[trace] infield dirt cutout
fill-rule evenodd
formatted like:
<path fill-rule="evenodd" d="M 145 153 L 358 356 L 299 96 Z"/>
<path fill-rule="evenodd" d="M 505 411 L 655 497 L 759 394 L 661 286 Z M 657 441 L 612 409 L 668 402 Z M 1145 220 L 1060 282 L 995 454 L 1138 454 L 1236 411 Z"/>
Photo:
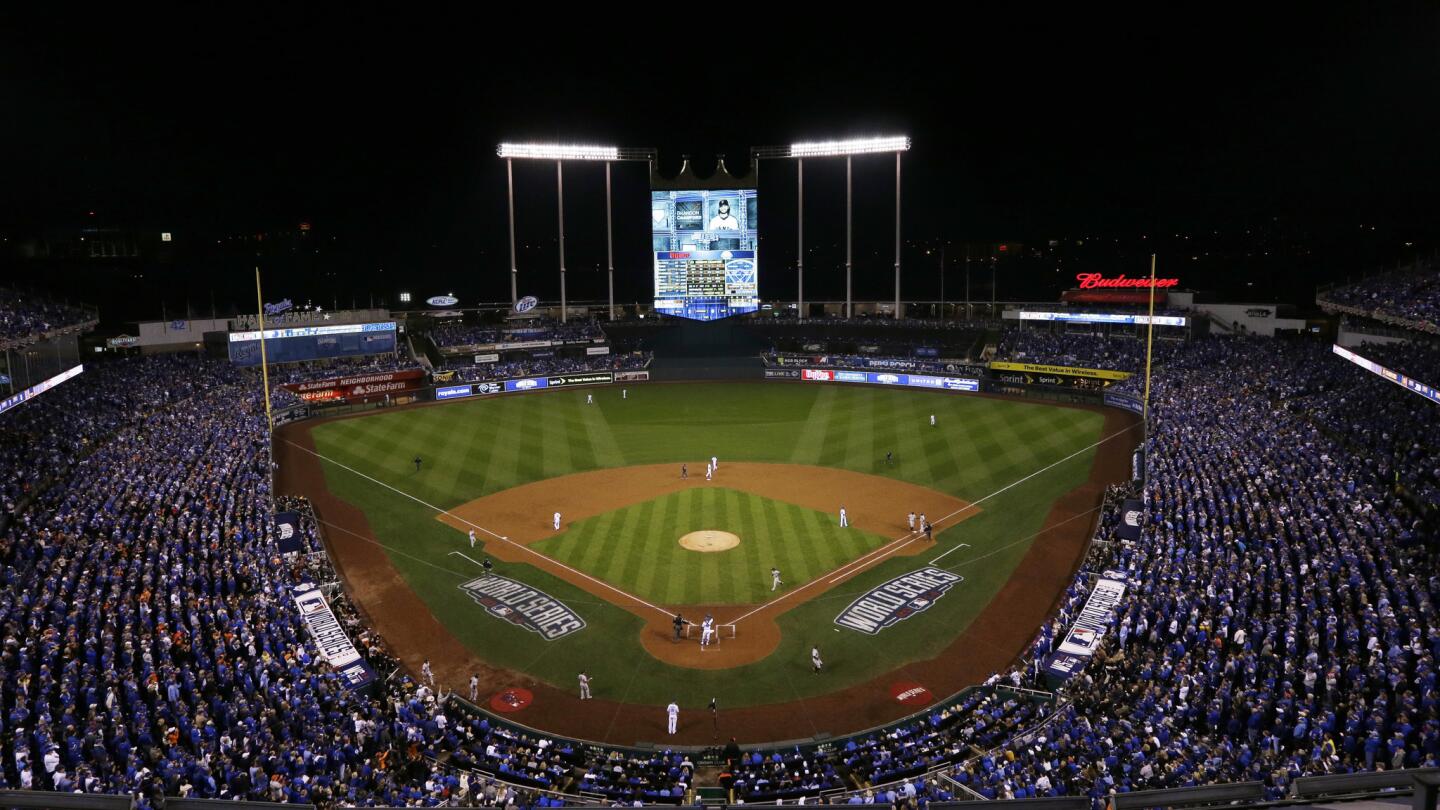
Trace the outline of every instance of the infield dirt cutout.
<path fill-rule="evenodd" d="M 712 553 L 725 551 L 734 548 L 740 544 L 740 537 L 730 532 L 715 530 L 702 530 L 688 533 L 680 537 L 678 542 L 683 548 L 702 553 Z"/>
<path fill-rule="evenodd" d="M 775 619 L 786 611 L 837 586 L 853 576 L 894 557 L 925 554 L 935 545 L 909 530 L 906 514 L 911 508 L 943 522 L 945 529 L 980 512 L 964 501 L 929 488 L 881 476 L 840 469 L 802 465 L 727 461 L 711 482 L 699 476 L 679 478 L 679 464 L 643 465 L 570 474 L 510 488 L 460 505 L 436 518 L 464 534 L 477 526 L 497 536 L 481 533 L 487 553 L 503 561 L 530 564 L 645 619 L 641 644 L 654 657 L 669 664 L 700 669 L 726 669 L 756 662 L 768 656 L 779 645 L 781 634 Z M 684 489 L 722 486 L 838 516 L 839 504 L 845 504 L 850 525 L 893 541 L 807 583 L 789 584 L 762 605 L 706 605 L 666 606 L 648 602 L 529 548 L 530 544 L 555 535 L 551 514 L 562 512 L 562 532 L 572 523 Z M 672 621 L 677 612 L 692 620 L 711 613 L 717 624 L 737 624 L 736 636 L 705 650 L 694 639 L 676 641 Z M 691 535 L 730 534 L 718 531 L 700 531 Z"/>

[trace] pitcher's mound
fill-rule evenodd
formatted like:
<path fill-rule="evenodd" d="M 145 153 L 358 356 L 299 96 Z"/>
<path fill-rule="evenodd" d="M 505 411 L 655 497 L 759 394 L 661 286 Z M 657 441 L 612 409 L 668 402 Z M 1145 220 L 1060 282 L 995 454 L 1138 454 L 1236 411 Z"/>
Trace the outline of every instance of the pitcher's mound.
<path fill-rule="evenodd" d="M 741 539 L 733 533 L 722 531 L 702 530 L 683 535 L 679 540 L 680 545 L 687 549 L 700 552 L 720 552 L 736 547 Z"/>

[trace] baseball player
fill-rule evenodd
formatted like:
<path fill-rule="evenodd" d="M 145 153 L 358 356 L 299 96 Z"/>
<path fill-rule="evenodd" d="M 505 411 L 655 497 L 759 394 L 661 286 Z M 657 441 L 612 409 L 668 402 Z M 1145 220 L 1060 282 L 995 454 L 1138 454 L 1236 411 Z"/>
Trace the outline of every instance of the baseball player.
<path fill-rule="evenodd" d="M 823 667 L 823 663 L 817 646 L 812 646 L 811 657 L 813 672 L 819 673 Z"/>
<path fill-rule="evenodd" d="M 580 698 L 582 700 L 591 699 L 590 686 L 591 680 L 587 672 L 582 671 L 578 674 Z"/>
<path fill-rule="evenodd" d="M 422 664 L 421 670 L 422 676 L 430 686 L 434 687 L 434 678 L 432 669 L 429 660 L 426 658 Z"/>
<path fill-rule="evenodd" d="M 673 700 L 666 709 L 668 720 L 668 733 L 672 735 L 676 733 L 678 722 L 679 707 Z"/>
<path fill-rule="evenodd" d="M 919 516 L 918 521 L 922 531 L 924 527 L 928 522 L 925 513 L 921 512 Z"/>
<path fill-rule="evenodd" d="M 710 646 L 713 642 L 714 631 L 713 622 L 713 618 L 707 615 L 702 622 L 701 629 L 701 638 L 700 643 L 702 647 Z"/>
<path fill-rule="evenodd" d="M 887 466 L 893 466 L 893 451 L 887 451 L 886 456 L 886 462 Z"/>
<path fill-rule="evenodd" d="M 688 479 L 688 465 L 683 463 L 682 462 L 681 480 Z"/>
<path fill-rule="evenodd" d="M 482 562 L 481 566 L 487 576 L 492 573 L 494 566 L 490 558 L 486 557 Z"/>
<path fill-rule="evenodd" d="M 907 516 L 908 529 L 913 532 L 916 528 L 916 514 L 912 509 Z"/>
<path fill-rule="evenodd" d="M 772 579 L 772 593 L 782 585 L 781 574 L 780 570 L 778 568 L 772 567 L 771 571 Z"/>
<path fill-rule="evenodd" d="M 711 481 L 713 478 L 713 469 L 711 466 L 707 465 L 705 477 L 707 481 Z"/>
<path fill-rule="evenodd" d="M 848 527 L 848 516 L 845 507 L 842 505 L 839 512 L 839 521 L 842 528 Z"/>
<path fill-rule="evenodd" d="M 422 463 L 422 458 L 418 454 L 414 459 L 415 470 L 417 473 L 420 471 Z"/>
<path fill-rule="evenodd" d="M 622 400 L 627 399 L 628 397 L 628 390 L 626 389 L 622 389 Z"/>
<path fill-rule="evenodd" d="M 468 537 L 471 549 L 475 548 L 476 540 L 476 534 L 475 530 L 471 529 L 468 533 Z"/>
<path fill-rule="evenodd" d="M 472 673 L 469 680 L 469 699 L 472 703 L 478 700 L 478 693 L 479 679 L 477 673 Z"/>
<path fill-rule="evenodd" d="M 593 404 L 593 395 L 587 393 L 586 404 L 589 405 Z"/>
<path fill-rule="evenodd" d="M 559 511 L 555 511 L 553 515 L 553 527 L 555 531 L 559 530 L 561 526 L 562 515 Z"/>
<path fill-rule="evenodd" d="M 936 417 L 933 413 L 930 416 L 930 425 L 935 428 L 936 425 Z"/>
<path fill-rule="evenodd" d="M 674 640 L 679 642 L 683 629 L 683 628 L 686 623 L 681 614 L 677 613 L 673 618 L 672 623 L 674 630 Z"/>
<path fill-rule="evenodd" d="M 923 523 L 923 531 L 927 541 L 933 542 L 933 526 L 928 521 Z"/>
<path fill-rule="evenodd" d="M 714 470 L 718 471 L 718 458 L 715 456 L 711 456 L 711 465 Z"/>

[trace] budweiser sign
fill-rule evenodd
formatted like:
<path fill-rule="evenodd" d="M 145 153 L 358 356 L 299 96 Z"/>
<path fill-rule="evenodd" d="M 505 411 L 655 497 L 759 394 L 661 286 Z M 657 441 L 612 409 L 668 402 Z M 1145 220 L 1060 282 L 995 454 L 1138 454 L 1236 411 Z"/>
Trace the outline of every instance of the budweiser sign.
<path fill-rule="evenodd" d="M 1127 278 L 1124 274 L 1111 278 L 1107 278 L 1098 273 L 1079 273 L 1076 277 L 1080 289 L 1112 288 L 1147 288 L 1153 286 L 1150 278 Z M 1178 287 L 1179 282 L 1178 278 L 1156 278 L 1152 282 L 1155 288 L 1167 288 Z"/>

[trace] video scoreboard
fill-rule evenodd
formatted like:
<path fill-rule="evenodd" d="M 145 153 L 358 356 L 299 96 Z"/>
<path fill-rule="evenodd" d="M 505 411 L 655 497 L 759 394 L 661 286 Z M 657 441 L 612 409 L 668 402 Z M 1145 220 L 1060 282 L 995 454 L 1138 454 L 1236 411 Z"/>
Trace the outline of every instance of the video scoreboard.
<path fill-rule="evenodd" d="M 658 313 L 701 320 L 713 320 L 758 309 L 758 274 L 757 251 L 758 230 L 757 195 L 754 189 L 652 191 L 652 245 L 654 256 L 654 307 Z"/>

